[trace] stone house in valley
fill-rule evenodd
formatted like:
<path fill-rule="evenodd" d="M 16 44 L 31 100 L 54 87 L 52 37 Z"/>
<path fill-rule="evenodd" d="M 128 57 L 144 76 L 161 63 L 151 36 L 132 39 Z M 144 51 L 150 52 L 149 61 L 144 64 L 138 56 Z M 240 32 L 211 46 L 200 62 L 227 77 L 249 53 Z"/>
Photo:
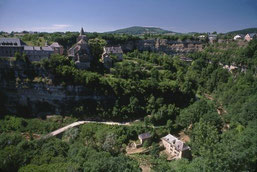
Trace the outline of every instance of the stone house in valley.
<path fill-rule="evenodd" d="M 251 33 L 247 34 L 244 38 L 246 41 L 250 42 L 252 40 L 257 38 L 257 34 L 255 33 Z"/>
<path fill-rule="evenodd" d="M 58 42 L 54 42 L 49 46 L 53 49 L 54 53 L 54 54 L 58 54 L 63 55 L 64 51 L 64 49 L 62 45 L 61 46 Z"/>
<path fill-rule="evenodd" d="M 71 47 L 68 51 L 68 56 L 72 58 L 74 60 L 77 67 L 82 69 L 86 69 L 90 67 L 90 64 L 92 60 L 92 56 L 91 55 L 87 37 L 84 32 L 83 28 L 81 28 L 80 34 L 77 39 L 77 43 Z"/>
<path fill-rule="evenodd" d="M 141 144 L 142 144 L 147 140 L 148 140 L 152 137 L 150 133 L 143 133 L 139 135 L 138 134 L 138 138 Z"/>
<path fill-rule="evenodd" d="M 108 69 L 112 67 L 113 61 L 112 56 L 116 56 L 116 60 L 118 61 L 122 61 L 123 59 L 123 51 L 121 47 L 122 46 L 115 46 L 117 47 L 111 46 L 113 47 L 104 47 L 103 49 L 103 53 L 101 58 L 104 65 L 104 67 Z"/>
<path fill-rule="evenodd" d="M 164 146 L 168 154 L 170 154 L 172 157 L 172 159 L 180 159 L 185 157 L 189 157 L 190 155 L 190 147 L 185 144 L 185 143 L 174 136 L 170 134 L 168 134 L 168 135 L 162 138 L 161 139 Z"/>

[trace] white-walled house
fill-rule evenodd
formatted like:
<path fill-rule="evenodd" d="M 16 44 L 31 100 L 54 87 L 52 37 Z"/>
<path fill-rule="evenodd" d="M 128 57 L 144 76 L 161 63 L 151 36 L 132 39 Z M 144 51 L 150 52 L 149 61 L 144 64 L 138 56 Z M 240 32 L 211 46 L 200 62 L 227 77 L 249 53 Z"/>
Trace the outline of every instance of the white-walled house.
<path fill-rule="evenodd" d="M 190 147 L 185 144 L 185 143 L 174 136 L 170 134 L 168 134 L 168 135 L 162 138 L 161 139 L 164 146 L 167 152 L 174 158 L 171 159 L 181 159 L 183 157 L 189 157 L 190 155 Z"/>

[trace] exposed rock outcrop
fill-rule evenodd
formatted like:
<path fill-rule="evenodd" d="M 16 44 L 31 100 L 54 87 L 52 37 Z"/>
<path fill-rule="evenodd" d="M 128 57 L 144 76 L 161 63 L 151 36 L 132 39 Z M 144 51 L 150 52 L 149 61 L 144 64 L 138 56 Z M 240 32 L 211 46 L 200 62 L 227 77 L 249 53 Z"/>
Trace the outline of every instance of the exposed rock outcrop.
<path fill-rule="evenodd" d="M 27 116 L 44 116 L 50 114 L 64 114 L 68 115 L 74 112 L 81 107 L 90 109 L 91 108 L 95 108 L 98 102 L 109 102 L 113 99 L 110 95 L 109 97 L 101 93 L 91 89 L 84 86 L 62 85 L 55 85 L 51 83 L 51 78 L 47 81 L 46 77 L 49 77 L 49 74 L 41 69 L 30 69 L 22 64 L 24 63 L 19 64 L 15 64 L 5 61 L 7 62 L 0 63 L 0 90 L 1 94 L 4 98 L 4 106 L 7 110 L 7 112 L 17 114 L 23 114 Z M 28 76 L 31 75 L 30 71 L 36 72 L 37 76 L 43 77 L 35 81 Z M 84 112 L 88 109 L 83 109 Z M 42 78 L 45 76 L 46 78 Z"/>

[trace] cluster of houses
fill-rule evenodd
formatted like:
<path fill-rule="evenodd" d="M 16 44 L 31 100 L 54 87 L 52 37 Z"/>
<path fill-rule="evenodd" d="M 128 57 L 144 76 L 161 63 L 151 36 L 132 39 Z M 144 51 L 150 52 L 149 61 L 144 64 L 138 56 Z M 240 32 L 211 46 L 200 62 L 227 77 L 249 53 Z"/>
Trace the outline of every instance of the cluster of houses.
<path fill-rule="evenodd" d="M 161 140 L 162 144 L 165 149 L 165 150 L 169 157 L 171 157 L 170 160 L 175 160 L 183 158 L 189 158 L 190 156 L 190 150 L 191 150 L 189 146 L 187 146 L 184 142 L 180 140 L 176 137 L 170 134 L 166 135 L 166 136 L 161 138 Z M 146 141 L 150 139 L 152 137 L 150 133 L 143 133 L 139 135 L 138 134 L 138 138 L 141 144 L 135 145 L 137 147 L 141 145 Z"/>
<path fill-rule="evenodd" d="M 248 33 L 250 34 L 242 35 L 244 34 L 239 34 L 233 37 L 235 38 L 232 39 L 237 40 L 244 40 L 250 42 L 252 40 L 257 38 L 257 34 L 255 33 Z"/>
<path fill-rule="evenodd" d="M 75 62 L 76 66 L 79 68 L 85 69 L 89 68 L 93 58 L 91 55 L 90 50 L 88 43 L 88 39 L 84 32 L 83 28 L 82 27 L 79 35 L 77 39 L 77 43 L 71 47 L 68 51 L 68 56 L 72 58 Z M 121 61 L 122 59 L 123 52 L 121 47 L 120 46 L 112 47 L 104 47 L 103 49 L 103 53 L 101 57 L 101 60 L 104 65 L 104 67 L 108 69 L 112 67 L 114 58 L 112 57 L 116 57 L 116 60 Z"/>
<path fill-rule="evenodd" d="M 30 61 L 39 61 L 43 59 L 48 58 L 53 54 L 57 54 L 64 55 L 64 50 L 63 46 L 56 42 L 55 42 L 50 45 L 40 46 L 29 46 L 18 38 L 0 38 L 0 57 L 14 57 L 16 52 L 18 52 L 22 54 L 25 53 Z M 90 49 L 88 43 L 88 39 L 84 32 L 82 27 L 80 33 L 77 39 L 77 43 L 70 48 L 67 52 L 68 56 L 72 58 L 75 62 L 75 63 L 78 68 L 85 69 L 89 68 L 93 58 L 91 55 Z M 103 47 L 103 53 L 101 59 L 102 63 L 103 63 L 105 68 L 109 69 L 113 64 L 114 60 L 122 61 L 123 52 L 121 46 L 111 47 Z"/>
<path fill-rule="evenodd" d="M 249 42 L 254 39 L 257 39 L 257 34 L 255 33 L 249 33 L 245 35 L 241 34 L 238 34 L 233 37 L 233 40 L 244 40 L 248 42 Z M 220 40 L 218 40 L 218 35 L 216 34 L 208 34 L 208 39 L 210 44 L 211 42 L 211 44 Z M 206 35 L 202 35 L 198 36 L 199 39 L 201 40 L 206 39 Z"/>
<path fill-rule="evenodd" d="M 18 38 L 0 38 L 0 57 L 13 57 L 16 52 L 25 53 L 30 61 L 40 61 L 41 59 L 48 58 L 53 54 L 60 54 L 60 55 L 64 54 L 64 50 L 63 46 L 56 42 L 52 43 L 51 45 L 39 46 L 30 46 L 26 45 L 23 41 Z M 75 61 L 77 68 L 85 69 L 90 68 L 91 62 L 94 60 L 91 54 L 90 49 L 88 43 L 88 39 L 84 32 L 82 27 L 80 33 L 77 39 L 77 43 L 70 48 L 67 52 L 68 56 Z M 101 57 L 101 61 L 106 69 L 110 69 L 115 61 L 122 61 L 122 57 L 123 53 L 121 46 L 113 46 L 109 47 L 103 47 L 103 53 Z M 244 35 L 239 34 L 234 37 L 234 40 L 241 40 L 250 41 L 257 38 L 257 33 L 252 33 Z M 210 43 L 215 43 L 218 39 L 217 34 L 208 34 L 208 38 Z M 188 58 L 182 57 L 181 60 L 183 61 L 190 62 L 193 60 Z M 204 35 L 200 35 L 198 39 L 204 39 L 207 37 Z"/>
<path fill-rule="evenodd" d="M 30 61 L 40 61 L 41 59 L 48 58 L 52 55 L 50 54 L 63 54 L 63 47 L 56 42 L 52 43 L 51 45 L 39 46 L 30 46 L 26 45 L 23 41 L 18 38 L 0 38 L 0 57 L 14 57 L 16 52 L 17 52 L 21 54 L 25 53 Z"/>

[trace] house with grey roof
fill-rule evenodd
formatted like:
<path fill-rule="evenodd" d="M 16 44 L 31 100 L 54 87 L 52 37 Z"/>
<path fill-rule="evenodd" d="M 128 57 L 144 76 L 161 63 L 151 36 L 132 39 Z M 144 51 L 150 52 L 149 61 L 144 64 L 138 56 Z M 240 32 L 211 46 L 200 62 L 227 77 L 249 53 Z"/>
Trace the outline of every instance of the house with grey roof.
<path fill-rule="evenodd" d="M 24 46 L 24 53 L 29 57 L 27 58 L 31 61 L 39 61 L 46 58 L 50 58 L 51 54 L 55 53 L 54 52 L 54 50 L 49 46 L 40 47 L 38 46 Z"/>
<path fill-rule="evenodd" d="M 250 33 L 246 35 L 244 39 L 249 42 L 252 40 L 257 38 L 257 34 L 255 33 Z"/>
<path fill-rule="evenodd" d="M 0 38 L 0 57 L 14 57 L 16 52 L 21 53 L 19 54 L 25 53 L 30 61 L 40 61 L 40 60 L 45 58 L 49 58 L 52 53 L 53 55 L 54 50 L 49 46 L 45 46 L 41 47 L 37 46 L 30 46 L 26 45 L 23 41 L 18 38 Z"/>
<path fill-rule="evenodd" d="M 172 159 L 181 159 L 183 157 L 189 157 L 190 155 L 190 147 L 185 144 L 185 143 L 174 136 L 170 134 L 168 134 L 168 135 L 162 138 L 161 138 L 163 145 L 165 148 L 166 152 L 172 156 Z"/>
<path fill-rule="evenodd" d="M 148 140 L 152 137 L 150 133 L 143 133 L 139 135 L 138 134 L 138 138 L 140 142 L 140 144 L 142 144 L 147 140 Z"/>
<path fill-rule="evenodd" d="M 63 55 L 64 51 L 64 49 L 62 45 L 61 46 L 58 42 L 54 42 L 49 46 L 54 50 L 54 54 L 58 54 Z"/>
<path fill-rule="evenodd" d="M 17 52 L 21 54 L 23 53 L 23 49 L 24 45 L 26 45 L 25 43 L 18 38 L 0 38 L 0 57 L 14 57 L 15 53 Z"/>

